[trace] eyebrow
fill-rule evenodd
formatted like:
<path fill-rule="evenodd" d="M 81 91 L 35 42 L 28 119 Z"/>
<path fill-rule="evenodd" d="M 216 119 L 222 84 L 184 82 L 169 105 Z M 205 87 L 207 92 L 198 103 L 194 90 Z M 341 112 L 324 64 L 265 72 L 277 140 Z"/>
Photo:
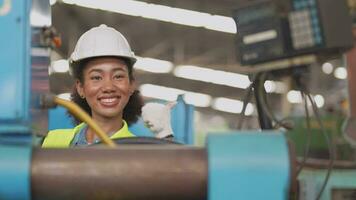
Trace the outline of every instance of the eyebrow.
<path fill-rule="evenodd" d="M 127 70 L 125 68 L 117 67 L 111 70 L 112 72 L 121 71 L 126 72 Z M 95 72 L 102 73 L 103 71 L 103 70 L 98 68 L 96 68 L 89 70 L 88 74 L 89 73 Z"/>

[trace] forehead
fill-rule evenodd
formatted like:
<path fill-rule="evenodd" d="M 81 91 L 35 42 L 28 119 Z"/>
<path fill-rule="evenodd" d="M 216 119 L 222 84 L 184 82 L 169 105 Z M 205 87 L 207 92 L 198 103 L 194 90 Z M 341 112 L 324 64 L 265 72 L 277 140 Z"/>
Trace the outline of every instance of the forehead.
<path fill-rule="evenodd" d="M 96 70 L 105 71 L 110 71 L 118 69 L 126 71 L 128 70 L 128 67 L 126 63 L 123 59 L 112 57 L 99 57 L 101 58 L 96 58 L 92 59 L 86 63 L 86 65 L 84 69 L 84 72 L 88 72 L 94 69 Z"/>

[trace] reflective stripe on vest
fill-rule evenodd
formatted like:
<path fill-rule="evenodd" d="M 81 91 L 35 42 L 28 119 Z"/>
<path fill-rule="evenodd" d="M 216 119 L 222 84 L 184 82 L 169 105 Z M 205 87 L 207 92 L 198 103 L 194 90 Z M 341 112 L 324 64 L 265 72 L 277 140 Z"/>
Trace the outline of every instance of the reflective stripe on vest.
<path fill-rule="evenodd" d="M 70 147 L 71 143 L 74 138 L 75 134 L 79 133 L 79 132 L 85 125 L 85 123 L 82 123 L 72 129 L 58 129 L 50 131 L 49 132 L 44 141 L 42 145 L 43 148 L 66 148 Z M 113 139 L 129 137 L 135 137 L 135 135 L 128 130 L 127 122 L 123 121 L 124 122 L 124 126 L 118 131 L 109 138 Z"/>

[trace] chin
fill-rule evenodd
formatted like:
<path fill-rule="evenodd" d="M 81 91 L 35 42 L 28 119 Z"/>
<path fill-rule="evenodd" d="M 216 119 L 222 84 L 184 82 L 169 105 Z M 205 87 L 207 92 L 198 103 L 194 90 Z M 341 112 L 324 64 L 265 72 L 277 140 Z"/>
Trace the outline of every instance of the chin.
<path fill-rule="evenodd" d="M 112 118 L 119 117 L 120 116 L 120 112 L 104 112 L 100 113 L 100 115 L 106 118 Z"/>

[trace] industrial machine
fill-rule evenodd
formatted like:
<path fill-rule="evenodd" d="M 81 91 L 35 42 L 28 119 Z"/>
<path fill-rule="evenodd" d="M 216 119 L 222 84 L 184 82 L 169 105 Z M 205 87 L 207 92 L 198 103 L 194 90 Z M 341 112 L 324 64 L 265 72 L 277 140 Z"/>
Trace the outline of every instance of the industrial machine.
<path fill-rule="evenodd" d="M 352 20 L 349 15 L 349 11 L 345 1 L 323 0 L 289 0 L 285 1 L 277 0 L 256 0 L 245 4 L 236 9 L 233 14 L 237 27 L 237 44 L 239 52 L 239 59 L 242 65 L 254 65 L 263 63 L 268 61 L 272 61 L 295 57 L 301 57 L 311 54 L 321 55 L 339 53 L 351 47 L 352 47 L 353 39 L 350 29 Z M 268 70 L 273 68 L 271 65 Z"/>
<path fill-rule="evenodd" d="M 141 199 L 203 199 L 216 200 L 249 199 L 253 200 L 262 199 L 284 200 L 288 198 L 294 179 L 294 157 L 284 135 L 279 132 L 271 132 L 263 135 L 253 132 L 242 132 L 209 136 L 206 149 L 174 144 L 148 145 L 118 145 L 114 148 L 97 147 L 72 149 L 42 149 L 35 144 L 33 136 L 35 130 L 32 124 L 41 111 L 39 105 L 42 94 L 47 92 L 47 76 L 43 67 L 48 64 L 49 46 L 58 43 L 53 30 L 50 26 L 50 9 L 48 1 L 10 0 L 0 0 L 0 66 L 0 94 L 2 98 L 0 104 L 0 199 L 20 200 L 31 199 Z"/>
<path fill-rule="evenodd" d="M 304 129 L 295 129 L 286 134 L 293 140 L 297 142 L 298 167 L 299 199 L 305 199 L 346 200 L 355 199 L 356 183 L 355 174 L 356 166 L 354 161 L 341 161 L 335 159 L 335 142 L 331 142 L 330 137 L 339 131 L 327 132 L 321 117 L 318 112 L 313 99 L 303 78 L 308 67 L 327 58 L 331 58 L 335 55 L 339 56 L 355 45 L 352 33 L 352 21 L 345 1 L 321 0 L 263 0 L 259 1 L 250 1 L 236 9 L 233 14 L 237 27 L 237 40 L 238 54 L 241 65 L 246 66 L 253 75 L 251 75 L 253 83 L 249 92 L 254 92 L 260 125 L 262 129 L 272 130 L 275 125 L 291 130 L 291 126 L 276 118 L 268 105 L 264 85 L 267 76 L 274 77 L 287 76 L 292 77 L 293 82 L 301 92 L 305 100 L 306 116 L 303 120 Z M 310 146 L 315 146 L 320 145 L 315 150 L 324 145 L 328 151 L 324 159 L 309 159 L 310 152 Z M 308 113 L 307 102 L 311 105 L 315 118 L 314 122 L 317 128 L 312 129 L 310 124 L 312 121 Z M 348 135 L 355 135 L 355 122 L 348 124 Z M 299 140 L 303 132 L 306 136 L 303 141 Z"/>

